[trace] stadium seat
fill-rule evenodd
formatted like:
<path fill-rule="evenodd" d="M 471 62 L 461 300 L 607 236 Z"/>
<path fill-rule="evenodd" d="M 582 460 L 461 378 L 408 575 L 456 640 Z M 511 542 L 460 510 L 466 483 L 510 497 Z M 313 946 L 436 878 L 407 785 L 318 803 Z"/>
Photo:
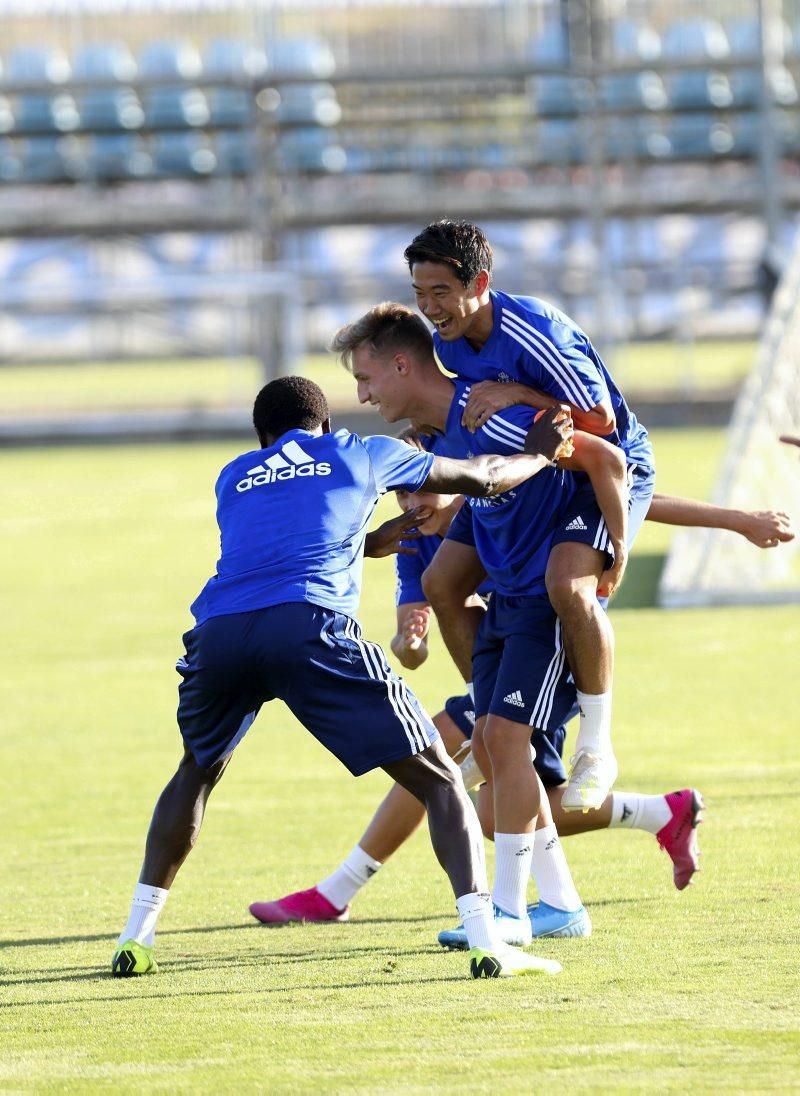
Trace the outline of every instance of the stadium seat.
<path fill-rule="evenodd" d="M 253 132 L 233 130 L 222 130 L 215 138 L 214 145 L 217 161 L 216 174 L 239 176 L 250 174 L 255 168 L 257 159 Z"/>
<path fill-rule="evenodd" d="M 271 73 L 324 79 L 332 75 L 336 67 L 334 55 L 327 43 L 313 38 L 285 38 L 268 43 L 266 53 L 268 68 Z"/>
<path fill-rule="evenodd" d="M 573 119 L 546 118 L 539 121 L 536 130 L 534 150 L 536 162 L 546 165 L 565 165 L 581 163 L 586 160 L 586 151 L 579 128 Z"/>
<path fill-rule="evenodd" d="M 175 128 L 204 126 L 209 122 L 210 112 L 206 96 L 199 88 L 189 86 L 184 82 L 198 78 L 203 70 L 199 53 L 188 43 L 159 40 L 145 45 L 139 55 L 139 72 L 142 77 L 155 79 L 174 78 L 185 83 L 157 85 L 143 91 L 144 108 L 146 124 L 154 128 Z"/>
<path fill-rule="evenodd" d="M 661 110 L 666 106 L 667 97 L 662 78 L 659 74 L 644 67 L 660 58 L 661 46 L 659 36 L 651 27 L 627 20 L 620 19 L 611 21 L 611 36 L 610 63 L 638 63 L 640 70 L 623 73 L 612 74 L 602 77 L 599 82 L 599 90 L 602 103 L 610 110 L 633 109 Z"/>
<path fill-rule="evenodd" d="M 334 87 L 328 83 L 317 83 L 285 84 L 280 89 L 280 101 L 276 110 L 277 119 L 281 125 L 311 125 L 330 126 L 335 125 L 341 120 L 341 111 Z"/>
<path fill-rule="evenodd" d="M 580 83 L 575 77 L 557 74 L 548 74 L 532 77 L 528 82 L 528 92 L 538 116 L 577 114 L 581 92 Z M 534 65 L 561 66 L 566 72 L 570 65 L 569 45 L 561 22 L 554 20 L 532 44 L 529 51 L 529 56 Z"/>
<path fill-rule="evenodd" d="M 78 127 L 79 117 L 74 100 L 70 95 L 57 87 L 65 82 L 70 74 L 69 62 L 63 51 L 42 47 L 20 47 L 9 54 L 4 76 L 9 82 L 41 86 L 42 91 L 25 91 L 12 97 L 10 106 L 15 132 L 37 134 L 67 132 Z"/>
<path fill-rule="evenodd" d="M 728 27 L 728 35 L 733 57 L 749 58 L 754 64 L 746 68 L 734 69 L 730 75 L 734 107 L 757 107 L 760 102 L 761 76 L 758 59 L 761 51 L 761 39 L 759 23 L 756 19 L 738 20 Z M 795 78 L 781 60 L 768 72 L 768 82 L 773 102 L 783 106 L 792 106 L 798 102 L 798 92 Z M 781 20 L 771 24 L 769 33 L 774 36 L 772 43 L 781 56 L 791 48 L 791 31 Z"/>
<path fill-rule="evenodd" d="M 205 137 L 198 133 L 183 131 L 168 133 L 158 133 L 154 135 L 152 144 L 153 164 L 155 174 L 162 177 L 200 177 L 212 175 L 217 166 L 217 158 Z"/>
<path fill-rule="evenodd" d="M 695 19 L 669 25 L 662 36 L 662 59 L 666 61 L 707 61 L 710 67 L 671 73 L 666 82 L 669 104 L 672 110 L 691 109 L 721 109 L 729 107 L 734 100 L 728 76 L 713 69 L 713 63 L 727 58 L 729 51 L 729 44 L 723 27 L 711 19 Z"/>
<path fill-rule="evenodd" d="M 289 129 L 281 134 L 278 149 L 278 158 L 283 169 L 288 171 L 314 173 L 340 173 L 347 168 L 347 155 L 331 131 L 317 126 Z"/>
<path fill-rule="evenodd" d="M 671 146 L 671 158 L 681 160 L 707 159 L 730 154 L 734 147 L 734 138 L 729 125 L 708 114 L 679 114 L 673 116 L 666 125 L 666 133 Z"/>
<path fill-rule="evenodd" d="M 152 159 L 146 151 L 139 136 L 129 133 L 99 134 L 89 136 L 87 145 L 85 176 L 100 181 L 115 181 L 146 176 L 152 172 Z"/>
<path fill-rule="evenodd" d="M 77 51 L 73 59 L 73 77 L 80 81 L 96 81 L 112 85 L 77 90 L 76 96 L 81 128 L 85 130 L 128 130 L 137 128 L 144 123 L 144 113 L 137 94 L 131 87 L 113 86 L 112 82 L 122 85 L 135 79 L 137 70 L 134 58 L 127 46 L 117 42 L 87 44 Z"/>
<path fill-rule="evenodd" d="M 11 140 L 0 136 L 0 182 L 3 183 L 13 182 L 17 180 L 21 172 L 21 166 L 20 159 Z"/>
<path fill-rule="evenodd" d="M 20 165 L 19 178 L 21 182 L 36 183 L 45 183 L 72 180 L 80 173 L 62 138 L 54 136 L 38 136 L 27 138 L 20 143 Z"/>
<path fill-rule="evenodd" d="M 213 127 L 248 125 L 252 118 L 254 93 L 247 88 L 246 83 L 263 74 L 267 66 L 266 56 L 262 50 L 236 39 L 220 38 L 210 41 L 203 54 L 203 78 L 219 80 L 220 85 L 208 88 L 206 92 L 210 113 L 209 125 Z"/>

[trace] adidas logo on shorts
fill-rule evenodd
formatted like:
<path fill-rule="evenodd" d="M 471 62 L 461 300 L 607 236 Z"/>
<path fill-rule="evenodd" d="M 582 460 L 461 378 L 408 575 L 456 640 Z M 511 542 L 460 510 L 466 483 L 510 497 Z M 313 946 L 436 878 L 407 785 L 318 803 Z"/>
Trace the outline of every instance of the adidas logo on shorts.
<path fill-rule="evenodd" d="M 524 707 L 525 705 L 520 690 L 516 690 L 503 697 L 504 702 L 519 707 Z"/>
<path fill-rule="evenodd" d="M 586 531 L 588 527 L 587 526 L 580 515 L 577 515 L 566 527 L 566 531 Z"/>
<path fill-rule="evenodd" d="M 286 480 L 317 475 L 326 476 L 331 474 L 331 465 L 326 462 L 317 462 L 304 451 L 296 441 L 292 440 L 284 445 L 279 452 L 273 454 L 262 463 L 248 470 L 247 476 L 236 484 L 237 492 L 242 493 L 254 487 L 273 483 L 277 480 Z"/>

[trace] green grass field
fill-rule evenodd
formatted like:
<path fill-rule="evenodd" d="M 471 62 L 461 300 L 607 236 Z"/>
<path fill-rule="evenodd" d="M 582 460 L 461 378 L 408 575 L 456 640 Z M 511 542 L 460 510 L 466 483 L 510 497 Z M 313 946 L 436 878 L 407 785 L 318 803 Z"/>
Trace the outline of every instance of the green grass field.
<path fill-rule="evenodd" d="M 263 712 L 214 795 L 201 839 L 174 887 L 158 932 L 159 975 L 125 982 L 107 974 L 114 941 L 125 920 L 153 802 L 178 759 L 174 664 L 191 601 L 216 559 L 212 480 L 235 449 L 222 445 L 6 450 L 0 456 L 6 498 L 0 520 L 0 588 L 4 610 L 0 720 L 2 892 L 0 907 L 0 1090 L 354 1093 L 621 1091 L 775 1092 L 800 1089 L 800 976 L 798 968 L 800 744 L 794 698 L 800 628 L 796 607 L 663 613 L 652 607 L 653 580 L 669 534 L 662 526 L 644 529 L 615 625 L 618 641 L 615 728 L 621 787 L 654 792 L 695 784 L 707 797 L 702 870 L 696 885 L 680 895 L 672 887 L 670 863 L 650 835 L 620 830 L 570 839 L 566 851 L 596 929 L 591 940 L 543 941 L 538 950 L 564 962 L 560 978 L 496 983 L 469 980 L 464 957 L 440 951 L 435 933 L 454 922 L 453 902 L 424 832 L 417 835 L 359 896 L 349 924 L 266 929 L 249 920 L 246 904 L 316 882 L 353 847 L 387 783 L 381 773 L 353 780 L 276 704 Z M 723 446 L 719 432 L 656 433 L 661 490 L 707 491 Z M 387 559 L 367 565 L 362 619 L 369 637 L 387 642 L 393 625 L 393 564 Z M 428 665 L 411 676 L 424 702 L 434 711 L 458 683 L 437 638 Z"/>

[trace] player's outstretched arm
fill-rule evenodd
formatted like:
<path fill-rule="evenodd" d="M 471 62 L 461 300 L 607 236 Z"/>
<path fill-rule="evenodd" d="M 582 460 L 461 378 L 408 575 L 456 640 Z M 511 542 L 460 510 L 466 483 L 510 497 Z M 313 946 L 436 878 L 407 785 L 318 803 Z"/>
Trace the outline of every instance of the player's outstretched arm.
<path fill-rule="evenodd" d="M 496 412 L 515 405 L 523 405 L 541 409 L 548 409 L 559 406 L 569 406 L 575 425 L 586 432 L 600 436 L 609 434 L 615 428 L 615 417 L 609 401 L 605 401 L 585 411 L 573 405 L 569 405 L 541 391 L 518 382 L 505 383 L 489 381 L 472 384 L 462 416 L 462 424 L 473 433 L 487 422 Z"/>
<path fill-rule="evenodd" d="M 532 428 L 529 436 L 531 443 L 526 443 L 526 452 L 504 456 L 495 454 L 483 455 L 464 460 L 436 457 L 426 481 L 420 489 L 431 492 L 469 495 L 475 497 L 492 497 L 513 489 L 558 459 L 571 443 L 573 428 L 568 409 L 560 406 L 548 411 Z"/>
<path fill-rule="evenodd" d="M 416 669 L 425 662 L 428 656 L 428 649 L 426 639 L 430 626 L 431 608 L 429 604 L 424 602 L 408 602 L 397 607 L 397 631 L 390 643 L 391 649 L 405 669 Z"/>
<path fill-rule="evenodd" d="M 646 520 L 670 525 L 724 529 L 740 534 L 759 548 L 772 548 L 795 539 L 790 517 L 783 511 L 766 510 L 762 511 L 749 511 L 727 508 L 713 504 L 683 497 L 662 495 L 657 493 L 653 496 Z"/>
<path fill-rule="evenodd" d="M 574 452 L 570 458 L 559 461 L 560 466 L 585 473 L 589 476 L 596 499 L 603 515 L 614 550 L 615 558 L 612 567 L 603 573 L 598 584 L 598 593 L 609 597 L 621 583 L 627 562 L 627 529 L 628 499 L 625 455 L 618 447 L 578 429 L 573 436 Z"/>

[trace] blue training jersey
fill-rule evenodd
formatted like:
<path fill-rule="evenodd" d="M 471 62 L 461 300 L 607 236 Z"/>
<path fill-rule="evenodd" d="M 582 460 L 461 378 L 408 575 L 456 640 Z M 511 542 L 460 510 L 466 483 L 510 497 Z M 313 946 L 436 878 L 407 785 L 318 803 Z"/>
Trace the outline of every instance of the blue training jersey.
<path fill-rule="evenodd" d="M 428 599 L 422 588 L 422 575 L 432 560 L 444 538 L 435 534 L 422 536 L 414 540 L 401 541 L 401 546 L 417 550 L 413 555 L 399 554 L 395 556 L 396 576 L 396 606 L 412 603 L 427 603 Z M 492 583 L 487 579 L 475 591 L 486 598 L 492 591 Z M 460 509 L 468 509 L 466 505 Z"/>
<path fill-rule="evenodd" d="M 628 464 L 654 469 L 654 454 L 645 429 L 637 420 L 587 336 L 568 316 L 540 299 L 510 295 L 492 290 L 493 328 L 490 337 L 480 350 L 475 350 L 463 336 L 449 343 L 433 332 L 435 352 L 444 368 L 468 381 L 518 381 L 587 412 L 604 400 L 609 400 L 615 416 L 616 429 L 605 438 L 623 448 Z"/>
<path fill-rule="evenodd" d="M 576 492 L 575 480 L 568 471 L 548 466 L 513 490 L 492 498 L 467 498 L 469 512 L 465 514 L 466 506 L 457 514 L 448 533 L 448 538 L 474 544 L 493 587 L 500 594 L 532 596 L 546 593 L 545 574 L 553 534 Z M 509 454 L 521 452 L 536 411 L 528 406 L 514 406 L 495 414 L 473 434 L 460 424 L 470 385 L 458 381 L 444 431 L 450 456 L 464 457 L 482 454 Z M 458 534 L 471 522 L 473 540 Z"/>
<path fill-rule="evenodd" d="M 391 489 L 419 490 L 428 476 L 434 457 L 398 440 L 382 436 L 363 438 L 344 430 L 318 436 L 296 428 L 283 435 L 275 445 L 239 455 L 222 470 L 216 483 L 217 515 L 222 549 L 216 571 L 190 608 L 198 624 L 211 617 L 244 612 L 288 602 L 308 602 L 354 617 L 360 597 L 364 542 L 369 522 L 380 495 Z"/>

